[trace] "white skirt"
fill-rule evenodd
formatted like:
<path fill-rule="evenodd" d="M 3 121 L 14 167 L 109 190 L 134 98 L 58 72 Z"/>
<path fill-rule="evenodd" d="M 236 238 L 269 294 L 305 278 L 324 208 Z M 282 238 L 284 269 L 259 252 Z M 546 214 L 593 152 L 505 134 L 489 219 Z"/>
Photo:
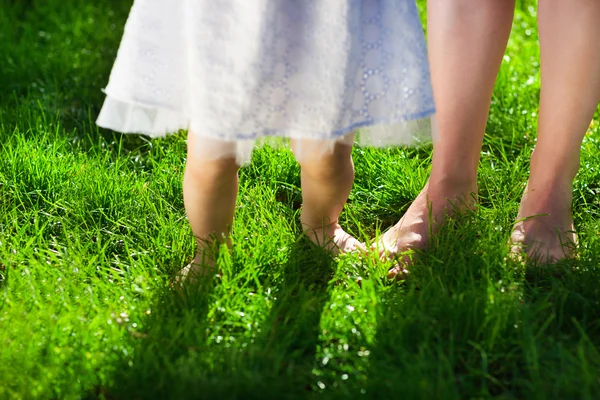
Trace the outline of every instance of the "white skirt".
<path fill-rule="evenodd" d="M 431 138 L 434 108 L 424 35 L 414 0 L 135 0 L 127 22 L 119 51 L 105 91 L 107 96 L 97 121 L 98 126 L 125 133 L 138 133 L 156 137 L 184 129 L 206 139 L 206 157 L 235 156 L 240 164 L 248 161 L 256 142 L 275 137 L 316 140 L 332 143 L 338 140 L 347 140 L 348 134 L 360 128 L 358 138 L 361 145 L 382 146 L 409 144 Z"/>

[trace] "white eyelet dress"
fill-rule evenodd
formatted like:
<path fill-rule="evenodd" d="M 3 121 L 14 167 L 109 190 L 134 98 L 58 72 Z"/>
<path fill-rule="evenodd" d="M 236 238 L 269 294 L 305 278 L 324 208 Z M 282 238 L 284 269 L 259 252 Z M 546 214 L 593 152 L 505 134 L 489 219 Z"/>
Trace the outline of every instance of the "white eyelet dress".
<path fill-rule="evenodd" d="M 124 35 L 105 91 L 106 98 L 97 121 L 98 126 L 125 133 L 137 133 L 157 137 L 183 129 L 202 138 L 199 151 L 206 157 L 236 157 L 240 164 L 249 161 L 254 145 L 276 138 L 320 140 L 329 143 L 347 140 L 349 134 L 359 129 L 358 141 L 361 145 L 380 146 L 411 144 L 431 137 L 434 108 L 424 35 L 414 0 L 135 0 L 125 27 Z"/>

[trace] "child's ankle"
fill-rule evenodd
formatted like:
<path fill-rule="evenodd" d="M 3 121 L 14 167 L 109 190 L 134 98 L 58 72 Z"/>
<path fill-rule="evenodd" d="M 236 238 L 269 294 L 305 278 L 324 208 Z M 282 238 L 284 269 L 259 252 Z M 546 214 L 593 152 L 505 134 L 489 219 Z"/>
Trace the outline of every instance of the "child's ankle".
<path fill-rule="evenodd" d="M 308 216 L 301 214 L 300 219 L 301 224 L 303 233 L 308 233 L 306 232 L 314 231 L 332 229 L 338 226 L 338 220 L 331 221 L 328 219 L 320 218 L 312 216 Z"/>

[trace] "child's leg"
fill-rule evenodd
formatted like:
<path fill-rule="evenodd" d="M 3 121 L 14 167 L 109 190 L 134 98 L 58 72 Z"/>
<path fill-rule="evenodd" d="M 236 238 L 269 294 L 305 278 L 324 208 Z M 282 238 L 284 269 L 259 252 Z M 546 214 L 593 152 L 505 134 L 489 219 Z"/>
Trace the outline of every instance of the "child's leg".
<path fill-rule="evenodd" d="M 314 243 L 336 253 L 341 252 L 348 252 L 365 247 L 360 242 L 345 232 L 339 224 L 338 219 L 351 190 L 354 178 L 354 167 L 351 155 L 353 134 L 343 142 L 336 142 L 332 151 L 324 150 L 325 142 L 308 140 L 292 141 L 292 148 L 301 167 L 301 179 L 303 203 L 300 217 L 303 230 Z"/>
<path fill-rule="evenodd" d="M 216 159 L 206 159 L 206 148 L 202 148 L 200 142 L 207 140 L 190 133 L 188 137 L 188 146 L 186 167 L 184 175 L 183 190 L 185 207 L 187 215 L 198 244 L 198 249 L 192 264 L 187 267 L 183 274 L 201 275 L 206 273 L 206 266 L 210 267 L 214 262 L 214 252 L 217 244 L 225 242 L 230 243 L 228 236 L 233 220 L 238 187 L 238 166 L 235 159 L 235 155 Z M 223 149 L 214 148 L 215 153 L 223 153 Z M 211 141 L 210 146 L 219 146 L 219 144 Z"/>
<path fill-rule="evenodd" d="M 537 144 L 531 158 L 531 174 L 521 204 L 518 219 L 544 214 L 516 224 L 511 238 L 514 242 L 528 246 L 528 256 L 538 257 L 543 261 L 559 260 L 569 254 L 569 250 L 576 241 L 571 211 L 572 193 L 572 184 L 579 167 L 581 142 L 600 100 L 600 3 L 596 0 L 539 0 L 538 18 L 541 52 L 541 89 Z"/>
<path fill-rule="evenodd" d="M 510 32 L 514 8 L 514 0 L 428 0 L 428 43 L 431 74 L 440 135 L 434 146 L 431 177 L 425 187 L 397 225 L 387 232 L 382 239 L 382 246 L 390 252 L 400 252 L 410 248 L 421 248 L 426 245 L 429 223 L 428 210 L 432 207 L 432 228 L 436 228 L 434 223 L 441 223 L 448 208 L 448 201 L 458 205 L 470 205 L 474 202 L 471 193 L 477 193 L 477 168 L 494 84 Z M 390 275 L 395 276 L 401 269 L 390 271 Z"/>

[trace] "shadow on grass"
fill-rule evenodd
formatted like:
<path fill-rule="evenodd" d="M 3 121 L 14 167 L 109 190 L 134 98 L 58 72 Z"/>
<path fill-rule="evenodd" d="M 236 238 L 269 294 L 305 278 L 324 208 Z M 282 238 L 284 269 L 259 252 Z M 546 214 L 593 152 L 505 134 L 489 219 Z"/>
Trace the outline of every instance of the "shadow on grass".
<path fill-rule="evenodd" d="M 370 352 L 370 373 L 366 384 L 362 389 L 368 398 L 392 398 L 401 393 L 402 398 L 420 399 L 501 398 L 594 398 L 600 385 L 597 378 L 600 367 L 600 273 L 597 253 L 591 252 L 580 260 L 542 266 L 531 263 L 525 266 L 503 261 L 500 245 L 488 246 L 477 241 L 477 225 L 456 231 L 448 230 L 438 237 L 439 245 L 424 253 L 416 265 L 409 281 L 401 286 L 386 287 L 380 297 L 376 338 Z M 462 235 L 458 241 L 452 238 L 458 234 Z M 496 252 L 486 256 L 483 252 Z"/>
<path fill-rule="evenodd" d="M 321 249 L 314 246 L 305 238 L 301 238 L 295 243 L 287 263 L 283 269 L 282 280 L 274 303 L 261 329 L 263 334 L 257 341 L 248 358 L 247 371 L 257 371 L 257 375 L 251 378 L 251 387 L 258 383 L 257 389 L 263 389 L 267 392 L 253 391 L 249 394 L 254 394 L 258 397 L 289 398 L 303 397 L 309 394 L 313 380 L 312 373 L 315 363 L 322 310 L 329 298 L 328 285 L 334 274 L 335 263 L 332 258 Z M 243 393 L 244 398 L 248 398 L 248 393 Z"/>
<path fill-rule="evenodd" d="M 540 305 L 539 316 L 545 316 L 549 320 L 546 330 L 548 332 L 577 340 L 585 340 L 600 350 L 600 284 L 600 273 L 598 255 L 596 254 L 591 257 L 574 260 L 563 260 L 555 264 L 539 264 L 531 261 L 525 265 L 525 298 L 531 306 Z"/>
<path fill-rule="evenodd" d="M 334 263 L 330 256 L 301 239 L 294 245 L 284 266 L 270 266 L 265 270 L 274 274 L 264 279 L 274 281 L 275 292 L 272 306 L 254 335 L 249 338 L 246 329 L 238 329 L 239 336 L 233 341 L 220 343 L 208 340 L 212 330 L 224 322 L 214 318 L 215 302 L 220 300 L 215 295 L 219 290 L 219 282 L 213 281 L 197 290 L 189 290 L 183 294 L 168 290 L 158 293 L 152 309 L 152 314 L 142 334 L 129 336 L 135 350 L 131 361 L 121 360 L 111 387 L 94 392 L 88 397 L 123 398 L 290 398 L 305 397 L 310 389 L 311 378 L 317 347 L 321 314 L 328 297 L 327 286 L 333 275 Z M 244 268 L 243 260 L 233 260 L 233 271 Z"/>

